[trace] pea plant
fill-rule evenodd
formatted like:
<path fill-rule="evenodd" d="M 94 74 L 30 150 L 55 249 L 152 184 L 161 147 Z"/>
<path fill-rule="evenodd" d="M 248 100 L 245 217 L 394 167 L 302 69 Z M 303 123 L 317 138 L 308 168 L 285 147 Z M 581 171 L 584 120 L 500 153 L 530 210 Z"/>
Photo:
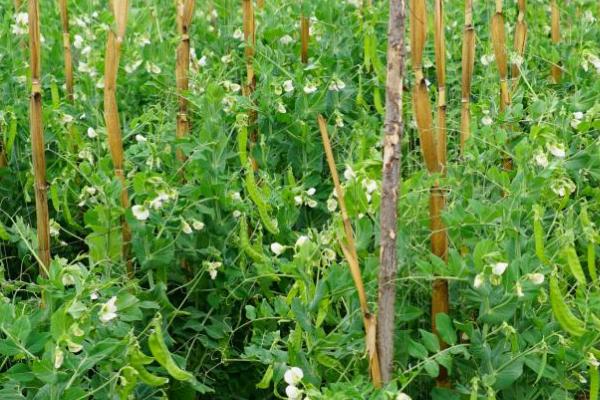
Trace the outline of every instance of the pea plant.
<path fill-rule="evenodd" d="M 588 0 L 471 1 L 411 0 L 207 0 L 157 0 L 150 2 L 119 0 L 0 0 L 0 325 L 0 398 L 33 400 L 224 399 L 445 399 L 597 399 L 600 388 L 600 284 L 597 270 L 600 215 L 600 30 L 597 1 Z"/>

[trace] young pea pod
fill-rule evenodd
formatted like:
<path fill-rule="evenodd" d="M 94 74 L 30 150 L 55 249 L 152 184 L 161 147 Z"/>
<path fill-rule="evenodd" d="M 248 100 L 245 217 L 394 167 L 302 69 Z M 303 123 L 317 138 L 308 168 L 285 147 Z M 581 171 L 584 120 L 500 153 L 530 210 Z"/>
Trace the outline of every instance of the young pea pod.
<path fill-rule="evenodd" d="M 138 380 L 138 374 L 136 370 L 130 366 L 126 366 L 121 369 L 119 380 L 121 386 L 118 390 L 119 400 L 128 400 L 136 385 Z"/>
<path fill-rule="evenodd" d="M 158 363 L 165 368 L 170 375 L 177 380 L 182 381 L 194 381 L 195 379 L 192 374 L 180 368 L 173 359 L 164 341 L 162 329 L 162 318 L 159 314 L 153 321 L 153 327 L 154 329 L 150 335 L 148 341 L 148 345 L 152 354 Z"/>
<path fill-rule="evenodd" d="M 243 126 L 239 130 L 237 136 L 238 149 L 238 153 L 242 166 L 246 166 L 248 162 L 247 149 L 248 136 L 248 132 L 247 127 Z"/>
<path fill-rule="evenodd" d="M 587 241 L 587 261 L 588 271 L 593 282 L 597 282 L 596 259 L 596 233 L 594 227 L 594 225 L 591 221 L 588 214 L 586 205 L 583 205 L 580 214 L 580 220 L 584 233 L 584 235 Z"/>
<path fill-rule="evenodd" d="M 240 229 L 239 234 L 240 242 L 240 246 L 244 253 L 254 261 L 258 263 L 266 262 L 266 256 L 261 252 L 254 248 L 250 243 L 248 235 L 248 226 L 245 215 L 240 218 Z"/>
<path fill-rule="evenodd" d="M 247 166 L 245 177 L 245 183 L 246 189 L 251 199 L 255 204 L 264 227 L 270 232 L 276 236 L 279 232 L 279 231 L 275 221 L 273 221 L 269 215 L 268 210 L 268 205 L 264 200 L 259 190 L 254 177 L 254 173 L 249 165 Z"/>
<path fill-rule="evenodd" d="M 596 367 L 590 363 L 589 368 L 589 377 L 590 381 L 589 400 L 598 400 L 600 388 L 600 376 L 597 365 Z"/>
<path fill-rule="evenodd" d="M 585 275 L 580 263 L 578 256 L 574 247 L 570 245 L 563 250 L 563 255 L 566 261 L 568 266 L 571 273 L 576 279 L 579 285 L 585 286 L 587 282 Z"/>
<path fill-rule="evenodd" d="M 593 282 L 596 282 L 598 278 L 597 275 L 595 260 L 596 258 L 595 243 L 591 242 L 588 242 L 587 249 L 587 259 L 588 271 Z"/>
<path fill-rule="evenodd" d="M 545 250 L 544 241 L 544 235 L 542 223 L 541 221 L 543 212 L 542 208 L 536 204 L 534 207 L 534 218 L 533 225 L 534 229 L 535 251 L 538 258 L 542 263 L 546 262 Z"/>
<path fill-rule="evenodd" d="M 153 387 L 157 387 L 162 386 L 168 383 L 169 381 L 168 377 L 163 377 L 155 375 L 146 370 L 144 366 L 140 364 L 132 364 L 133 367 L 137 372 L 140 381 L 149 386 Z"/>
<path fill-rule="evenodd" d="M 552 310 L 556 319 L 564 330 L 574 336 L 580 337 L 586 333 L 585 324 L 573 314 L 564 300 L 563 295 L 560 290 L 557 277 L 553 275 L 550 278 L 549 286 L 550 290 L 550 298 Z"/>
<path fill-rule="evenodd" d="M 374 105 L 377 112 L 381 115 L 385 115 L 385 108 L 383 105 L 382 101 L 379 87 L 375 86 L 374 88 L 373 95 Z"/>

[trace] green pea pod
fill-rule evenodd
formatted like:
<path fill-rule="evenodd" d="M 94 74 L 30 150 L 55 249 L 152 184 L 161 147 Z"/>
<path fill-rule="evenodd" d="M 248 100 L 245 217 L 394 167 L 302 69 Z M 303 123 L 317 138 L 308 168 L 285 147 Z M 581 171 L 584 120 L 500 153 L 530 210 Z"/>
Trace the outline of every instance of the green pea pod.
<path fill-rule="evenodd" d="M 56 110 L 60 107 L 60 97 L 57 83 L 55 82 L 51 82 L 50 88 L 51 90 L 51 94 L 52 108 Z"/>
<path fill-rule="evenodd" d="M 240 242 L 240 246 L 244 253 L 257 263 L 261 263 L 266 261 L 266 256 L 262 253 L 253 247 L 250 243 L 248 235 L 248 226 L 245 215 L 240 218 L 240 229 L 239 234 Z"/>
<path fill-rule="evenodd" d="M 138 373 L 135 369 L 130 366 L 126 366 L 121 370 L 120 377 L 120 382 L 121 386 L 118 391 L 119 399 L 122 400 L 128 400 L 136 385 L 138 380 Z"/>
<path fill-rule="evenodd" d="M 238 149 L 238 154 L 242 165 L 244 166 L 248 164 L 247 148 L 248 136 L 247 127 L 243 126 L 239 129 L 237 137 Z"/>
<path fill-rule="evenodd" d="M 369 38 L 369 34 L 367 33 L 366 32 L 363 38 L 363 51 L 364 61 L 365 71 L 370 71 L 371 67 L 371 51 L 370 47 L 371 43 Z"/>
<path fill-rule="evenodd" d="M 164 341 L 162 329 L 162 317 L 160 315 L 154 319 L 153 323 L 154 331 L 149 335 L 148 343 L 151 353 L 159 364 L 164 367 L 171 376 L 177 380 L 182 381 L 195 381 L 194 376 L 190 373 L 180 368 L 173 359 Z"/>
<path fill-rule="evenodd" d="M 590 364 L 589 369 L 590 386 L 589 395 L 589 400 L 598 400 L 598 397 L 600 389 L 600 375 L 598 369 L 598 367 Z"/>
<path fill-rule="evenodd" d="M 145 384 L 149 386 L 154 387 L 162 386 L 168 383 L 169 381 L 168 377 L 163 377 L 155 375 L 146 370 L 144 366 L 140 364 L 132 364 L 138 374 L 139 379 Z"/>
<path fill-rule="evenodd" d="M 143 365 L 147 365 L 153 362 L 154 359 L 151 357 L 146 355 L 140 350 L 139 345 L 136 345 L 133 350 L 130 354 L 130 358 L 132 363 L 134 364 Z"/>
<path fill-rule="evenodd" d="M 5 149 L 7 155 L 10 155 L 13 147 L 17 132 L 17 119 L 15 115 L 16 114 L 12 114 L 9 126 L 9 131 L 8 129 L 9 134 L 8 139 L 6 142 Z"/>
<path fill-rule="evenodd" d="M 550 298 L 552 310 L 556 319 L 564 330 L 574 336 L 580 337 L 584 335 L 586 331 L 584 322 L 580 320 L 573 314 L 564 300 L 563 295 L 560 290 L 557 277 L 553 275 L 550 278 L 549 289 L 550 287 Z"/>
<path fill-rule="evenodd" d="M 279 233 L 278 228 L 276 224 L 271 218 L 268 213 L 268 205 L 264 200 L 260 192 L 256 183 L 252 169 L 248 166 L 245 177 L 245 186 L 248 193 L 251 199 L 255 204 L 264 227 L 270 232 L 275 235 Z"/>
<path fill-rule="evenodd" d="M 375 108 L 380 115 L 385 115 L 385 109 L 382 102 L 381 97 L 380 91 L 379 87 L 375 86 L 374 88 L 373 95 L 374 104 Z"/>
<path fill-rule="evenodd" d="M 587 249 L 587 259 L 588 271 L 593 282 L 596 282 L 598 278 L 597 276 L 596 265 L 596 256 L 595 243 L 593 242 L 588 242 Z"/>
<path fill-rule="evenodd" d="M 567 246 L 563 251 L 563 255 L 566 261 L 568 266 L 571 273 L 576 279 L 578 283 L 583 286 L 586 285 L 587 281 L 583 270 L 580 263 L 578 256 L 574 247 L 572 246 Z"/>
<path fill-rule="evenodd" d="M 543 226 L 541 220 L 543 211 L 540 206 L 536 204 L 534 207 L 534 218 L 533 225 L 534 229 L 535 251 L 538 258 L 542 263 L 546 263 Z"/>

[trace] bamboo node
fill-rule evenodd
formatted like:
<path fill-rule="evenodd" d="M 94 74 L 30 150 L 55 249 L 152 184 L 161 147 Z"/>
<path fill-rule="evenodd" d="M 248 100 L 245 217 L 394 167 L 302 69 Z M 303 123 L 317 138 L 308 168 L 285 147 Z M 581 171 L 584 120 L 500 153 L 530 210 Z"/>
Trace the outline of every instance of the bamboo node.
<path fill-rule="evenodd" d="M 40 81 L 38 80 L 33 80 L 31 84 L 31 90 L 33 95 L 37 94 L 41 94 L 42 90 Z"/>
<path fill-rule="evenodd" d="M 445 88 L 444 86 L 440 86 L 438 89 L 438 97 L 439 95 L 438 102 L 438 106 L 441 107 L 445 107 L 446 105 L 446 95 Z"/>
<path fill-rule="evenodd" d="M 190 35 L 188 33 L 184 33 L 183 35 L 182 33 L 182 37 L 181 40 L 184 41 L 189 41 L 190 39 Z"/>
<path fill-rule="evenodd" d="M 188 120 L 188 114 L 183 112 L 181 112 L 177 114 L 178 118 L 183 122 L 187 122 Z"/>

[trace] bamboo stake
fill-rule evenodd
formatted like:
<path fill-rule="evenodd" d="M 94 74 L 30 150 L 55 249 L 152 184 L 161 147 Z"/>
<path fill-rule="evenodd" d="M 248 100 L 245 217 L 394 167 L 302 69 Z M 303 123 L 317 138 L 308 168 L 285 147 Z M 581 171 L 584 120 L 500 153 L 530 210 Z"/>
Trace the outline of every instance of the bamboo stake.
<path fill-rule="evenodd" d="M 402 115 L 403 106 L 402 101 L 403 90 L 404 56 L 405 0 L 390 0 L 389 10 L 386 87 L 385 129 L 383 155 L 381 211 L 380 220 L 381 233 L 380 256 L 380 266 L 378 280 L 378 307 L 377 342 L 383 383 L 387 383 L 392 379 L 395 329 L 395 301 L 397 269 L 397 248 L 396 244 L 397 228 L 397 209 L 400 172 L 401 143 L 404 130 Z"/>
<path fill-rule="evenodd" d="M 340 240 L 340 245 L 349 265 L 351 274 L 357 290 L 366 336 L 366 346 L 369 358 L 369 366 L 372 380 L 376 387 L 381 387 L 382 380 L 382 376 L 376 342 L 377 334 L 377 323 L 375 315 L 371 313 L 368 305 L 367 298 L 363 283 L 356 249 L 354 239 L 353 229 L 348 215 L 344 198 L 344 193 L 341 187 L 331 146 L 327 129 L 326 120 L 319 114 L 318 122 L 325 152 L 341 211 L 345 235 L 345 241 Z"/>
<path fill-rule="evenodd" d="M 465 20 L 463 41 L 462 54 L 462 77 L 461 100 L 461 124 L 460 149 L 461 155 L 464 155 L 464 149 L 466 141 L 470 138 L 471 134 L 470 125 L 470 107 L 471 85 L 473 72 L 475 52 L 475 35 L 473 21 L 473 0 L 465 0 Z"/>
<path fill-rule="evenodd" d="M 443 0 L 435 0 L 435 29 L 434 34 L 435 46 L 436 69 L 438 84 L 437 158 L 442 174 L 446 169 L 446 154 L 447 150 L 446 129 L 445 69 L 445 38 Z M 445 205 L 445 196 L 437 181 L 431 190 L 430 197 L 431 237 L 432 253 L 446 262 L 448 249 L 447 233 L 441 217 L 442 211 Z M 444 279 L 435 279 L 432 286 L 432 304 L 431 315 L 432 331 L 437 334 L 442 348 L 447 346 L 441 338 L 436 327 L 436 316 L 440 313 L 448 313 L 449 308 L 448 289 L 448 282 Z M 441 367 L 437 380 L 437 386 L 444 387 L 449 387 L 448 373 L 445 367 Z"/>
<path fill-rule="evenodd" d="M 496 11 L 492 18 L 491 27 L 491 37 L 500 78 L 500 82 L 501 102 L 500 101 L 501 110 L 504 110 L 510 103 L 510 96 L 508 88 L 507 77 L 508 68 L 507 63 L 507 58 L 505 40 L 505 34 L 504 17 L 502 7 L 503 0 L 496 0 Z"/>
<path fill-rule="evenodd" d="M 262 9 L 263 7 L 264 9 L 264 0 L 257 0 L 257 7 Z"/>
<path fill-rule="evenodd" d="M 122 184 L 121 195 L 121 206 L 125 209 L 129 208 L 129 200 L 124 169 L 124 155 L 116 94 L 116 86 L 121 47 L 125 35 L 128 6 L 128 0 L 112 0 L 110 4 L 115 20 L 117 30 L 109 30 L 108 35 L 105 60 L 104 103 L 104 115 L 108 139 L 108 145 L 110 150 L 116 176 Z M 133 276 L 133 266 L 129 257 L 130 253 L 131 230 L 124 216 L 121 220 L 122 226 L 122 259 L 127 262 L 127 269 L 129 276 Z"/>
<path fill-rule="evenodd" d="M 411 42 L 413 70 L 415 75 L 415 84 L 413 90 L 413 104 L 416 122 L 419 133 L 421 148 L 427 168 L 432 173 L 441 171 L 441 167 L 438 159 L 436 141 L 434 135 L 431 106 L 426 81 L 423 74 L 422 67 L 422 58 L 426 35 L 426 15 L 425 0 L 411 0 Z"/>
<path fill-rule="evenodd" d="M 552 42 L 556 47 L 560 42 L 560 11 L 557 4 L 556 0 L 552 0 L 551 7 L 551 34 Z M 554 83 L 559 83 L 561 79 L 562 71 L 560 65 L 560 61 L 556 62 L 558 63 L 553 63 L 551 69 L 551 76 Z"/>
<path fill-rule="evenodd" d="M 308 51 L 310 36 L 310 20 L 303 13 L 300 18 L 301 40 L 301 61 L 304 65 L 308 63 Z"/>
<path fill-rule="evenodd" d="M 178 100 L 178 111 L 176 123 L 176 137 L 180 139 L 188 135 L 190 128 L 190 124 L 188 116 L 188 101 L 186 97 L 189 86 L 190 43 L 189 29 L 193 15 L 195 0 L 178 0 L 176 6 L 177 10 L 177 22 L 178 32 L 180 36 L 180 42 L 177 48 L 176 57 L 176 80 Z M 185 162 L 185 156 L 181 150 L 177 148 L 177 157 L 181 162 Z"/>
<path fill-rule="evenodd" d="M 48 276 L 48 269 L 50 265 L 50 250 L 49 219 L 46 176 L 45 151 L 42 120 L 42 98 L 41 75 L 41 56 L 38 0 L 29 0 L 28 14 L 29 24 L 29 37 L 31 84 L 30 113 L 30 125 L 35 186 L 37 232 L 38 246 L 38 258 L 40 273 L 44 277 Z"/>
<path fill-rule="evenodd" d="M 525 53 L 526 42 L 527 34 L 527 25 L 525 20 L 526 12 L 526 0 L 518 0 L 518 11 L 517 22 L 515 28 L 514 44 L 514 48 L 515 54 L 523 58 Z M 520 69 L 518 63 L 513 63 L 512 68 L 512 77 L 515 81 L 515 86 L 517 82 L 520 75 Z"/>
<path fill-rule="evenodd" d="M 252 0 L 242 0 L 243 24 L 244 39 L 246 44 L 245 48 L 246 70 L 247 71 L 246 82 L 243 88 L 243 94 L 250 98 L 254 92 L 256 85 L 256 79 L 253 64 L 255 40 L 255 20 Z M 252 149 L 256 144 L 258 140 L 258 133 L 256 127 L 257 113 L 253 108 L 248 112 L 249 122 L 249 148 Z M 250 162 L 254 171 L 258 171 L 258 165 L 254 157 L 250 157 Z"/>
<path fill-rule="evenodd" d="M 60 15 L 61 21 L 63 41 L 64 60 L 65 78 L 67 97 L 71 103 L 73 100 L 73 70 L 69 26 L 69 22 L 67 0 L 59 0 Z"/>

